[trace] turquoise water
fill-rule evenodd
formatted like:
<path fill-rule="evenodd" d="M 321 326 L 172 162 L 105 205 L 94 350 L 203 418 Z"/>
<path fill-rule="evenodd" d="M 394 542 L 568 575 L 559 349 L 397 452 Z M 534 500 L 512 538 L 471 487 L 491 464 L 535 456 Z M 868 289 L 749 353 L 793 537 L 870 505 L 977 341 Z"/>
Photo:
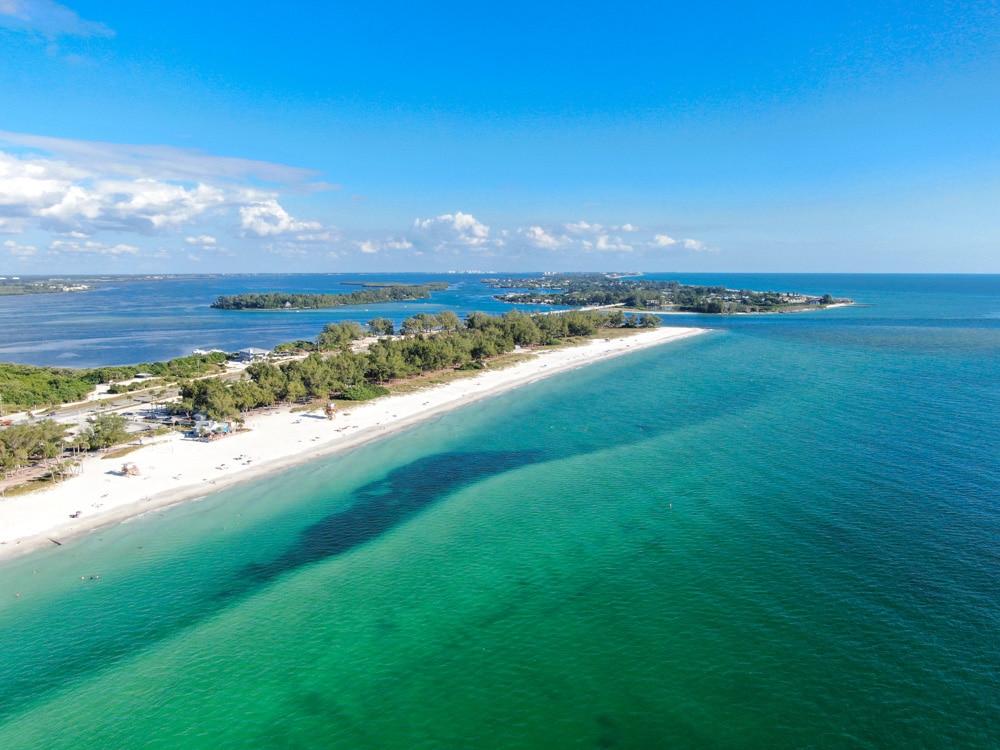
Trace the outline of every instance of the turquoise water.
<path fill-rule="evenodd" d="M 559 376 L 445 416 L 413 431 L 254 485 L 154 514 L 0 567 L 0 748 L 322 748 L 998 747 L 1000 734 L 1000 278 L 848 277 L 832 290 L 874 305 L 805 315 L 719 320 L 724 329 Z"/>

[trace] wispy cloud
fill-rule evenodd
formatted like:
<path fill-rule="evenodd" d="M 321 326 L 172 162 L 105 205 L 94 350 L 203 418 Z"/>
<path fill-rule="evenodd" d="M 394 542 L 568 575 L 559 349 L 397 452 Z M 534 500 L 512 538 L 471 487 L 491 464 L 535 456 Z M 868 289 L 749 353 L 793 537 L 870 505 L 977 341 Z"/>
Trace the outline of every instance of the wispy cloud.
<path fill-rule="evenodd" d="M 385 240 L 371 239 L 367 239 L 353 242 L 352 244 L 359 249 L 362 253 L 371 255 L 380 253 L 389 250 L 405 251 L 414 248 L 413 243 L 405 239 L 390 238 Z"/>
<path fill-rule="evenodd" d="M 137 255 L 141 251 L 138 247 L 122 243 L 114 245 L 108 245 L 92 240 L 83 242 L 56 240 L 50 244 L 49 249 L 57 254 L 69 253 L 76 254 L 82 253 L 106 256 Z"/>
<path fill-rule="evenodd" d="M 63 36 L 96 37 L 113 37 L 115 32 L 102 23 L 81 19 L 75 11 L 52 0 L 0 0 L 0 26 L 14 30 L 38 34 L 50 40 Z"/>
<path fill-rule="evenodd" d="M 38 251 L 35 246 L 21 244 L 11 240 L 7 240 L 3 242 L 4 253 L 17 258 L 25 258 L 33 255 Z"/>
<path fill-rule="evenodd" d="M 362 256 L 373 256 L 395 249 L 397 258 L 416 258 L 428 250 L 440 253 L 450 251 L 454 255 L 482 256 L 505 259 L 520 264 L 527 258 L 545 263 L 573 264 L 574 259 L 588 257 L 592 259 L 617 257 L 638 260 L 643 256 L 656 259 L 664 248 L 682 252 L 686 250 L 701 252 L 711 249 L 703 242 L 692 238 L 678 239 L 654 230 L 645 230 L 628 222 L 608 225 L 582 220 L 549 225 L 534 224 L 510 229 L 500 228 L 494 231 L 471 214 L 459 211 L 452 214 L 443 214 L 431 219 L 416 219 L 404 239 L 398 240 L 354 236 L 348 245 Z"/>
<path fill-rule="evenodd" d="M 161 145 L 121 144 L 60 138 L 18 133 L 0 130 L 0 143 L 33 151 L 63 161 L 89 173 L 112 174 L 120 177 L 138 179 L 148 178 L 184 182 L 230 182 L 242 184 L 252 181 L 268 186 L 310 191 L 337 189 L 338 186 L 319 180 L 320 174 L 314 170 L 249 159 L 210 155 L 199 150 Z"/>

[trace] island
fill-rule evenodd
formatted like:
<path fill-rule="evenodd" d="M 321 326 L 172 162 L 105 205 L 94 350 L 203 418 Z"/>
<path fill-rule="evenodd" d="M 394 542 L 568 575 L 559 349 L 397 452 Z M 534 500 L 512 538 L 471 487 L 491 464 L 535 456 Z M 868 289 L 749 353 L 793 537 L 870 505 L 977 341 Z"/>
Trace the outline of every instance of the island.
<path fill-rule="evenodd" d="M 657 281 L 631 277 L 621 274 L 601 273 L 597 274 L 546 274 L 536 277 L 513 277 L 485 278 L 481 281 L 494 288 L 520 290 L 494 295 L 495 299 L 514 304 L 538 304 L 572 307 L 594 307 L 617 306 L 639 310 L 653 309 L 665 311 L 712 314 L 794 312 L 853 303 L 848 299 L 838 299 L 829 294 L 818 296 L 787 292 L 736 290 L 721 286 L 684 285 L 677 281 Z"/>
<path fill-rule="evenodd" d="M 357 284 L 366 288 L 348 293 L 329 294 L 270 292 L 258 293 L 244 293 L 233 295 L 220 295 L 209 307 L 224 310 L 255 310 L 312 309 L 426 299 L 435 291 L 442 291 L 448 288 L 447 282 L 435 282 L 424 284 L 376 283 Z"/>
<path fill-rule="evenodd" d="M 0 296 L 59 293 L 86 291 L 93 288 L 91 284 L 75 279 L 39 277 L 0 277 Z"/>

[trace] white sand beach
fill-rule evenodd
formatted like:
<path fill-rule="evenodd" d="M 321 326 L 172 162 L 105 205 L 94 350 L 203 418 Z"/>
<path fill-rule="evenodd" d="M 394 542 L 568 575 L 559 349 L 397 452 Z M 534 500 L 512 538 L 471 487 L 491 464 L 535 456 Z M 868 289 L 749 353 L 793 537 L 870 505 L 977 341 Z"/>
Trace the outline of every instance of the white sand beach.
<path fill-rule="evenodd" d="M 204 496 L 239 482 L 244 482 L 378 439 L 450 410 L 577 367 L 701 333 L 705 329 L 668 327 L 646 330 L 610 340 L 597 339 L 579 346 L 533 352 L 531 358 L 509 367 L 403 394 L 341 408 L 333 420 L 325 419 L 320 408 L 310 414 L 282 409 L 247 419 L 248 431 L 214 442 L 200 442 L 172 433 L 115 461 L 92 456 L 83 460 L 81 474 L 45 490 L 0 500 L 0 560 L 63 541 L 149 511 Z M 136 464 L 138 476 L 123 476 L 120 472 L 123 462 Z"/>

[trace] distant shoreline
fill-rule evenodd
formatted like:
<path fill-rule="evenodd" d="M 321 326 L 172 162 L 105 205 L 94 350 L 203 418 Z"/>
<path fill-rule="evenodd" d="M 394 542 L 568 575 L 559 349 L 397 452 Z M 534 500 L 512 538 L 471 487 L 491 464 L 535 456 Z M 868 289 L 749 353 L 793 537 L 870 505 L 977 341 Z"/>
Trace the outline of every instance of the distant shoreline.
<path fill-rule="evenodd" d="M 122 462 L 88 456 L 82 464 L 82 474 L 42 491 L 0 500 L 0 562 L 48 547 L 144 514 L 209 495 L 235 485 L 275 474 L 297 465 L 342 452 L 394 434 L 452 410 L 571 369 L 707 332 L 699 328 L 655 328 L 612 339 L 596 338 L 582 345 L 531 351 L 530 358 L 505 369 L 485 371 L 477 375 L 409 393 L 386 397 L 343 409 L 331 421 L 315 413 L 292 412 L 289 408 L 248 419 L 250 430 L 209 444 L 185 439 L 176 433 L 128 454 L 126 461 L 138 467 L 138 476 L 120 476 Z"/>

